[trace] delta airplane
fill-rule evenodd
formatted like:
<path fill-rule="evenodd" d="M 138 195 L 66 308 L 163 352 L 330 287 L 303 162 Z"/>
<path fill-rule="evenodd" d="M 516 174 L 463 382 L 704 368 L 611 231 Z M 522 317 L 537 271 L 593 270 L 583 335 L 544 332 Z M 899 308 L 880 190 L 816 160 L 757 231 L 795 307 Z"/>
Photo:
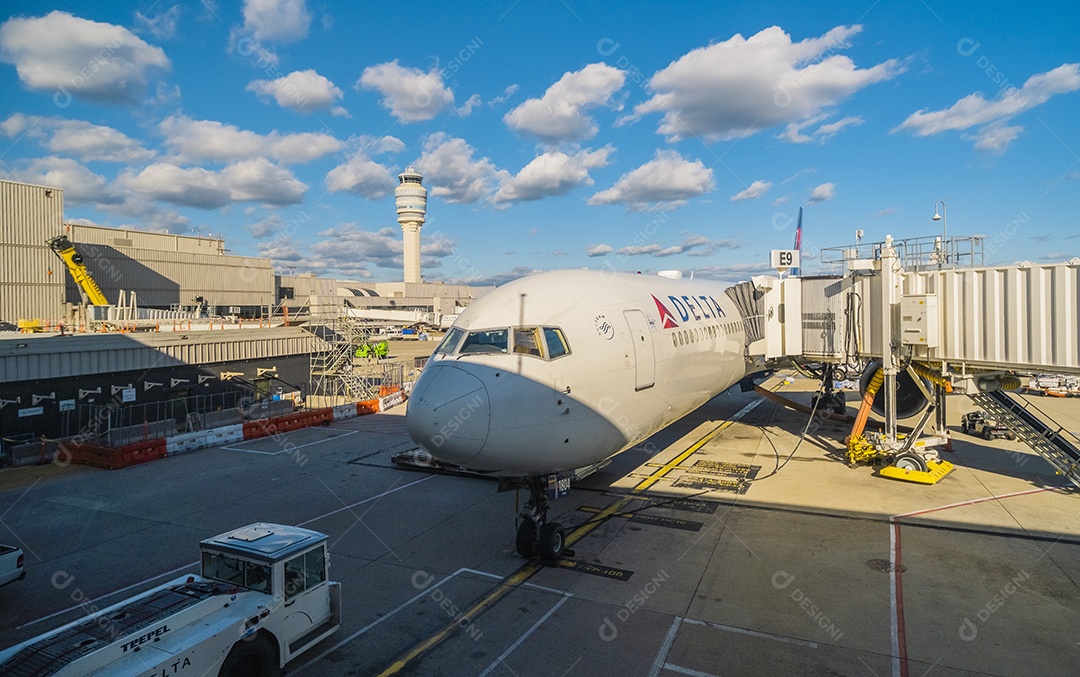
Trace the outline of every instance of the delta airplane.
<path fill-rule="evenodd" d="M 412 439 L 440 461 L 514 480 L 531 491 L 516 534 L 519 554 L 557 560 L 566 540 L 560 524 L 547 521 L 549 481 L 566 490 L 571 472 L 601 463 L 676 421 L 762 367 L 747 357 L 743 318 L 720 284 L 710 281 L 583 270 L 565 270 L 537 274 L 511 282 L 481 297 L 462 313 L 433 354 L 413 388 L 407 411 L 407 428 Z"/>

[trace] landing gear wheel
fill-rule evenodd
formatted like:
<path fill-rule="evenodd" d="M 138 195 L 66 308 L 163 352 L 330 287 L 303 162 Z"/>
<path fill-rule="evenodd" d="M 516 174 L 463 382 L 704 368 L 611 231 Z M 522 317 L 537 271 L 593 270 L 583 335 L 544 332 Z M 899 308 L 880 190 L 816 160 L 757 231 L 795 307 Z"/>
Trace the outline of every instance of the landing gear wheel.
<path fill-rule="evenodd" d="M 556 522 L 551 522 L 543 526 L 540 532 L 539 547 L 539 552 L 542 559 L 547 562 L 556 562 L 562 555 L 565 548 L 565 534 L 560 524 Z"/>
<path fill-rule="evenodd" d="M 529 559 L 536 555 L 538 550 L 536 523 L 530 519 L 523 519 L 517 528 L 516 547 L 518 554 L 524 558 Z"/>
<path fill-rule="evenodd" d="M 926 472 L 928 469 L 926 462 L 921 456 L 910 452 L 906 452 L 897 455 L 894 459 L 893 464 L 894 466 L 903 470 Z"/>

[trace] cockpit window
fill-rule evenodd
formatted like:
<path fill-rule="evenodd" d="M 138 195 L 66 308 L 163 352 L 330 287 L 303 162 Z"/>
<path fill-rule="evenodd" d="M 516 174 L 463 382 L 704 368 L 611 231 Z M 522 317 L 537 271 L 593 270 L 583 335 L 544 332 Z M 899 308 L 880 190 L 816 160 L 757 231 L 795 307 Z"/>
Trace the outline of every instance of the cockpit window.
<path fill-rule="evenodd" d="M 570 352 L 570 350 L 561 329 L 548 327 L 544 327 L 543 331 L 546 341 L 548 349 L 548 354 L 551 359 L 559 357 Z"/>
<path fill-rule="evenodd" d="M 452 355 L 465 332 L 459 328 L 451 328 L 434 352 L 441 354 Z"/>
<path fill-rule="evenodd" d="M 516 328 L 512 331 L 514 336 L 513 347 L 513 353 L 535 356 L 543 358 L 542 341 L 539 328 L 533 327 Z"/>
<path fill-rule="evenodd" d="M 496 329 L 492 330 L 470 332 L 463 342 L 459 351 L 462 354 L 495 353 L 506 353 L 508 349 L 508 329 Z"/>

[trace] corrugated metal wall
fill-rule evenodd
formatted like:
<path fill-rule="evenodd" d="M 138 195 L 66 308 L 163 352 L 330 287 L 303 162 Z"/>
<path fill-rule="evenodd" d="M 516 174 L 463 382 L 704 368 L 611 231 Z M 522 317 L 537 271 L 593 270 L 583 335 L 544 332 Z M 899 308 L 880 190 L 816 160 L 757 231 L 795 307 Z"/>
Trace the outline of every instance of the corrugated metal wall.
<path fill-rule="evenodd" d="M 15 324 L 21 318 L 37 318 L 54 322 L 64 318 L 64 296 L 66 269 L 46 244 L 46 240 L 63 233 L 63 190 L 0 180 L 0 322 Z"/>
<path fill-rule="evenodd" d="M 172 304 L 192 305 L 196 296 L 203 296 L 211 306 L 260 306 L 274 302 L 275 279 L 270 261 L 265 259 L 178 251 L 164 251 L 96 244 L 77 243 L 78 248 L 93 276 L 111 303 L 117 303 L 120 290 L 137 292 L 139 306 L 168 308 Z M 76 285 L 70 280 L 68 287 L 68 299 L 75 302 L 79 297 Z"/>
<path fill-rule="evenodd" d="M 906 273 L 904 293 L 937 293 L 940 311 L 941 343 L 932 353 L 938 359 L 988 365 L 1014 365 L 1018 369 L 1080 372 L 1080 266 L 1069 264 L 1049 264 Z"/>
<path fill-rule="evenodd" d="M 219 238 L 190 236 L 97 226 L 69 224 L 70 236 L 73 242 L 165 251 L 213 254 L 224 254 L 224 240 Z"/>
<path fill-rule="evenodd" d="M 210 365 L 229 362 L 309 354 L 314 350 L 327 347 L 322 340 L 299 328 L 273 328 L 275 329 L 235 330 L 216 332 L 194 332 L 185 335 L 168 332 L 145 334 L 78 335 L 66 337 L 24 337 L 0 340 L 0 383 L 39 379 L 62 378 L 104 373 L 154 369 L 179 365 Z"/>

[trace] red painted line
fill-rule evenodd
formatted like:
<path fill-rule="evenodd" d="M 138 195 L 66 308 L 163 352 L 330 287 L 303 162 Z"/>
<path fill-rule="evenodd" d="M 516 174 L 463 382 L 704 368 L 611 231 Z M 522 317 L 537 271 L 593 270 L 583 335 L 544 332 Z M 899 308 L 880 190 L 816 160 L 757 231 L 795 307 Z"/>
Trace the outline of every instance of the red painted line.
<path fill-rule="evenodd" d="M 971 500 L 928 509 L 895 515 L 890 518 L 893 531 L 894 549 L 893 557 L 896 621 L 896 645 L 899 662 L 899 677 L 909 677 L 909 672 L 904 612 L 903 607 L 901 552 L 901 518 L 923 515 L 955 508 L 973 505 L 1015 497 L 1029 495 L 1049 491 L 1057 491 L 1053 486 L 1022 491 L 998 496 L 994 496 Z"/>
<path fill-rule="evenodd" d="M 894 570 L 896 598 L 896 609 L 897 617 L 896 621 L 900 673 L 900 677 L 909 677 L 909 671 L 906 638 L 905 617 L 903 607 L 902 574 L 900 528 L 899 520 L 894 520 L 893 525 L 895 539 Z"/>
<path fill-rule="evenodd" d="M 999 496 L 994 496 L 956 503 L 929 509 L 894 515 L 896 519 L 932 513 L 958 507 L 978 504 L 1008 498 L 1026 495 L 1048 491 L 1055 491 L 1057 488 L 1050 487 L 1046 487 L 1007 494 Z"/>

